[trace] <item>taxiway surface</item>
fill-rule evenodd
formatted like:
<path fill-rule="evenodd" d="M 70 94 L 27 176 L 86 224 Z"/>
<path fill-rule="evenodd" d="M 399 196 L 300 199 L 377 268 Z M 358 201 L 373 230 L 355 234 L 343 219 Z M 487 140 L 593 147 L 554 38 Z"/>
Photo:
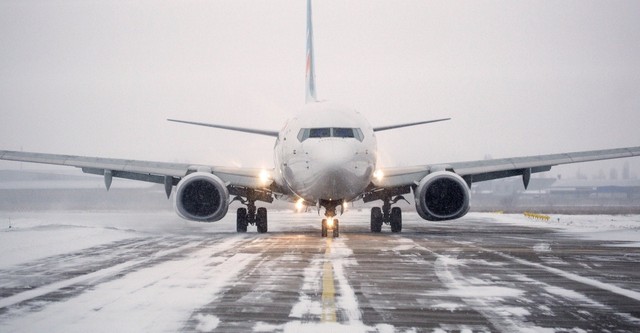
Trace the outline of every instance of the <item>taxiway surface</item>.
<path fill-rule="evenodd" d="M 161 214 L 113 214 L 45 215 L 12 217 L 12 230 L 0 235 L 0 240 L 7 241 L 2 256 L 7 256 L 0 267 L 0 332 L 114 332 L 166 332 L 185 331 L 208 332 L 487 332 L 637 332 L 640 327 L 640 248 L 628 242 L 589 240 L 550 228 L 509 223 L 509 215 L 471 214 L 457 221 L 440 223 L 424 222 L 415 215 L 407 212 L 402 233 L 392 234 L 387 226 L 380 235 L 369 232 L 368 213 L 353 211 L 342 216 L 340 238 L 321 238 L 318 215 L 270 212 L 269 234 L 235 233 L 234 214 L 212 225 L 192 224 Z M 14 245 L 30 238 L 34 243 Z"/>

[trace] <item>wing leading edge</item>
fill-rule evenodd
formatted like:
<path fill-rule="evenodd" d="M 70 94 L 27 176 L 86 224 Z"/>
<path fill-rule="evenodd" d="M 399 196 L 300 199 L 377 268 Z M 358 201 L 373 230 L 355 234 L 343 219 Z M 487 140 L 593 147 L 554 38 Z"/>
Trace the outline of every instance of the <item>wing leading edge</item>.
<path fill-rule="evenodd" d="M 193 125 L 208 127 L 216 128 L 234 131 L 255 134 L 269 136 L 274 137 L 278 137 L 279 132 L 275 131 L 265 130 L 248 128 L 231 126 L 216 124 L 198 122 L 181 120 L 171 119 L 167 119 L 167 121 L 186 124 Z"/>
<path fill-rule="evenodd" d="M 273 182 L 272 171 L 254 168 L 242 168 L 199 165 L 120 159 L 80 156 L 11 151 L 0 150 L 0 160 L 7 160 L 76 167 L 81 168 L 82 172 L 104 176 L 107 189 L 109 188 L 113 177 L 164 184 L 169 197 L 172 185 L 177 185 L 180 179 L 193 172 L 202 171 L 211 173 L 217 176 L 229 186 L 244 187 L 258 189 L 268 189 Z"/>
<path fill-rule="evenodd" d="M 383 131 L 400 128 L 413 126 L 432 123 L 451 120 L 451 118 L 443 118 L 441 119 L 428 120 L 424 121 L 416 122 L 400 124 L 387 126 L 374 127 L 373 130 L 375 132 Z"/>
<path fill-rule="evenodd" d="M 498 159 L 470 161 L 408 167 L 381 168 L 384 177 L 372 180 L 375 187 L 385 188 L 418 184 L 420 180 L 431 172 L 440 171 L 450 171 L 462 176 L 469 185 L 473 182 L 477 182 L 514 176 L 522 176 L 526 187 L 529 180 L 529 176 L 533 173 L 549 171 L 553 166 L 565 164 L 612 159 L 640 156 L 640 146 L 623 148 L 562 153 L 558 154 L 540 155 Z"/>

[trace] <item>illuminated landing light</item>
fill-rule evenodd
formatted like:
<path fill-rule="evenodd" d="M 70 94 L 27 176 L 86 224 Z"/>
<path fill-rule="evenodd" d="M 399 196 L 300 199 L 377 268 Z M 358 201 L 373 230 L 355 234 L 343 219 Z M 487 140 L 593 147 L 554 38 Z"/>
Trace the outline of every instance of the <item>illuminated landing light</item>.
<path fill-rule="evenodd" d="M 304 207 L 304 199 L 301 198 L 297 200 L 295 204 L 295 207 L 298 212 L 302 211 Z"/>
<path fill-rule="evenodd" d="M 261 170 L 259 174 L 259 178 L 260 182 L 264 185 L 268 184 L 270 180 L 271 179 L 270 174 L 268 171 L 263 169 L 264 170 Z"/>
<path fill-rule="evenodd" d="M 334 224 L 334 218 L 332 217 L 328 218 L 327 219 L 327 226 L 328 228 L 332 228 Z"/>
<path fill-rule="evenodd" d="M 374 178 L 378 181 L 382 181 L 383 177 L 384 179 L 384 175 L 383 171 L 378 169 L 373 174 Z"/>
<path fill-rule="evenodd" d="M 340 214 L 342 214 L 348 210 L 349 206 L 348 202 L 344 201 L 343 201 L 341 206 L 340 207 Z"/>

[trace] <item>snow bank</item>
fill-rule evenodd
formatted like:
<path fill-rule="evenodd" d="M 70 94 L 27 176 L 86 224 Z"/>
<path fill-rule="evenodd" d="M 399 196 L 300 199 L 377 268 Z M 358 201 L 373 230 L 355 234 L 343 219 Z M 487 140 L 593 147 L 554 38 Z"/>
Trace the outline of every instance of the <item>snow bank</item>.
<path fill-rule="evenodd" d="M 552 228 L 562 232 L 571 233 L 585 239 L 598 240 L 605 242 L 626 242 L 623 244 L 610 244 L 614 246 L 640 247 L 640 215 L 550 215 L 551 219 L 547 221 L 536 220 L 528 218 L 523 215 L 509 214 L 475 213 L 470 213 L 468 217 L 481 217 L 485 218 L 489 217 L 499 223 L 505 223 L 516 225 L 538 228 Z"/>

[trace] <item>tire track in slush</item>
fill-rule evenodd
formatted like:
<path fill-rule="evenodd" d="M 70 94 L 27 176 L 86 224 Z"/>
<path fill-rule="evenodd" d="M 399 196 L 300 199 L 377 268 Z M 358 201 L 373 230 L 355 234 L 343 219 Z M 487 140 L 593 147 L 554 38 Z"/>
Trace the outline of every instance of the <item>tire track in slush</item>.
<path fill-rule="evenodd" d="M 234 253 L 233 248 L 247 239 L 240 237 L 233 237 L 220 242 L 204 241 L 189 245 L 174 251 L 168 250 L 163 253 L 164 261 L 157 261 L 134 270 L 119 273 L 111 280 L 94 286 L 85 292 L 65 301 L 52 303 L 37 312 L 26 312 L 14 311 L 14 315 L 0 322 L 0 331 L 74 331 L 105 331 L 104 322 L 110 322 L 109 331 L 179 331 L 184 320 L 193 307 L 217 294 L 236 275 L 255 259 L 255 255 Z M 88 311 L 77 311 L 77 309 L 91 309 Z M 141 315 L 146 320 L 139 320 Z"/>
<path fill-rule="evenodd" d="M 152 238 L 139 238 L 123 240 L 84 249 L 80 251 L 52 256 L 24 263 L 5 269 L 0 270 L 0 296 L 4 298 L 22 292 L 58 282 L 67 279 L 71 276 L 79 276 L 102 269 L 108 261 L 112 263 L 122 263 L 143 256 L 151 255 L 156 249 L 150 247 L 164 241 L 165 237 L 156 237 Z M 177 242 L 169 246 L 176 246 Z M 141 248 L 144 253 L 139 253 Z"/>
<path fill-rule="evenodd" d="M 433 268 L 438 279 L 447 289 L 441 292 L 435 291 L 431 293 L 435 296 L 441 294 L 456 297 L 487 320 L 499 332 L 544 332 L 549 330 L 534 324 L 517 315 L 504 315 L 507 310 L 516 311 L 513 313 L 525 313 L 526 309 L 516 309 L 508 305 L 509 301 L 520 297 L 526 291 L 501 285 L 497 282 L 490 284 L 478 281 L 476 277 L 466 278 L 457 267 L 464 265 L 464 259 L 458 259 L 457 248 L 448 249 L 451 254 L 442 254 L 423 246 L 408 238 L 399 238 L 400 242 L 431 254 L 436 258 Z"/>
<path fill-rule="evenodd" d="M 271 317 L 278 323 L 285 321 L 289 313 L 291 304 L 295 302 L 296 292 L 301 286 L 301 263 L 307 263 L 317 250 L 315 236 L 312 240 L 306 236 L 273 235 L 269 237 L 257 236 L 253 241 L 234 248 L 239 253 L 252 254 L 257 256 L 253 264 L 238 274 L 238 278 L 229 289 L 225 290 L 223 294 L 217 295 L 207 304 L 193 311 L 182 331 L 207 331 L 234 332 L 246 332 L 251 330 L 257 317 Z"/>
<path fill-rule="evenodd" d="M 164 236 L 161 241 L 155 239 L 136 242 L 125 246 L 128 251 L 115 251 L 119 259 L 113 260 L 113 252 L 105 253 L 102 249 L 109 246 L 101 246 L 98 252 L 107 258 L 95 258 L 96 251 L 90 251 L 72 256 L 73 260 L 80 261 L 77 265 L 65 272 L 52 275 L 59 278 L 71 275 L 75 277 L 51 281 L 25 291 L 15 293 L 0 300 L 0 315 L 4 314 L 9 308 L 18 306 L 35 309 L 42 307 L 41 300 L 47 301 L 52 298 L 58 301 L 72 297 L 81 293 L 87 289 L 135 271 L 170 260 L 174 260 L 178 256 L 186 256 L 190 253 L 212 242 L 214 240 L 196 240 L 192 237 L 173 239 Z M 87 269 L 88 264 L 83 261 L 90 257 L 93 265 L 100 264 L 101 268 L 94 267 Z M 34 307 L 29 304 L 31 300 L 36 301 Z M 236 243 L 240 239 L 232 239 L 232 243 Z M 19 268 L 23 270 L 28 269 L 28 266 Z M 47 276 L 46 269 L 41 275 Z M 46 258 L 45 261 L 51 261 L 51 258 Z M 149 247 L 152 243 L 156 247 Z"/>
<path fill-rule="evenodd" d="M 357 265 L 352 250 L 343 242 L 348 239 L 344 234 L 339 238 L 327 238 L 320 241 L 324 244 L 325 252 L 316 254 L 304 269 L 303 282 L 297 302 L 293 304 L 289 317 L 297 320 L 290 321 L 283 324 L 271 324 L 264 322 L 257 322 L 253 327 L 254 332 L 360 332 L 388 332 L 394 329 L 387 324 L 379 324 L 374 327 L 365 325 L 362 320 L 362 314 L 356 294 L 349 282 L 347 268 Z"/>
<path fill-rule="evenodd" d="M 233 332 L 314 332 L 319 330 L 361 332 L 375 332 L 377 328 L 367 327 L 362 323 L 361 314 L 355 293 L 348 280 L 346 268 L 357 264 L 351 250 L 345 244 L 342 238 L 332 239 L 321 239 L 314 234 L 301 236 L 281 235 L 273 235 L 269 238 L 256 238 L 253 242 L 236 249 L 240 253 L 254 253 L 258 255 L 253 265 L 239 274 L 239 278 L 233 286 L 214 298 L 206 305 L 194 311 L 182 331 Z"/>
<path fill-rule="evenodd" d="M 404 241 L 421 250 L 425 250 L 437 257 L 434 268 L 439 280 L 447 287 L 446 293 L 457 297 L 488 320 L 497 330 L 505 332 L 529 330 L 540 331 L 550 330 L 548 318 L 544 314 L 540 317 L 541 305 L 549 311 L 580 317 L 586 314 L 593 318 L 607 318 L 608 322 L 586 321 L 587 327 L 581 327 L 587 330 L 602 330 L 609 329 L 612 322 L 621 331 L 627 331 L 627 327 L 638 325 L 640 321 L 631 314 L 617 311 L 605 304 L 596 301 L 574 290 L 577 282 L 608 292 L 627 297 L 636 302 L 637 292 L 631 290 L 625 294 L 625 289 L 589 278 L 472 244 L 468 242 L 453 241 L 454 246 L 448 249 L 449 254 L 439 254 L 404 237 Z M 487 272 L 484 268 L 507 266 L 511 267 L 508 272 L 493 271 L 491 280 L 483 279 L 480 273 Z M 494 259 L 474 257 L 478 253 L 484 253 L 494 256 Z M 469 258 L 458 258 L 459 254 L 474 254 Z M 517 301 L 523 299 L 533 299 L 532 303 Z M 540 276 L 548 280 L 551 284 L 538 280 Z M 463 268 L 472 275 L 467 276 L 460 270 Z M 558 285 L 574 286 L 569 290 Z M 507 274 L 504 278 L 497 274 Z M 556 277 L 549 279 L 550 273 Z M 495 262 L 495 258 L 504 260 Z M 514 284 L 514 279 L 521 283 Z"/>

